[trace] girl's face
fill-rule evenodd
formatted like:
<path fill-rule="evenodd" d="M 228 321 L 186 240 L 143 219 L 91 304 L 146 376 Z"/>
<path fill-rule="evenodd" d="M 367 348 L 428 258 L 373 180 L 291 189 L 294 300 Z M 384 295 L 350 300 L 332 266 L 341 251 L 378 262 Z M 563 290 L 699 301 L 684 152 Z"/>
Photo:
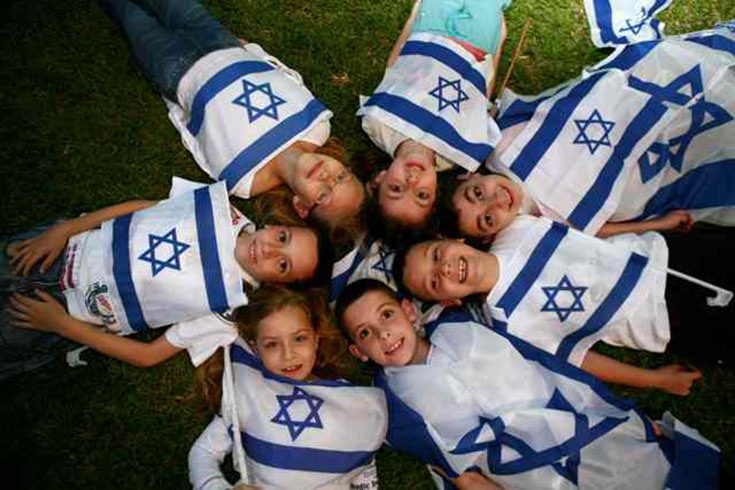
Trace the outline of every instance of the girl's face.
<path fill-rule="evenodd" d="M 427 219 L 436 201 L 437 174 L 434 168 L 434 153 L 430 150 L 410 141 L 412 146 L 405 147 L 406 143 L 402 144 L 398 151 L 395 159 L 386 171 L 382 171 L 375 177 L 374 182 L 378 187 L 378 201 L 384 215 L 409 226 L 421 226 Z"/>
<path fill-rule="evenodd" d="M 267 226 L 251 234 L 243 233 L 237 238 L 235 252 L 236 260 L 245 271 L 259 281 L 268 282 L 285 283 L 308 280 L 314 275 L 318 261 L 318 241 L 316 233 L 308 227 Z"/>
<path fill-rule="evenodd" d="M 315 331 L 306 312 L 301 308 L 294 306 L 287 306 L 272 313 L 260 321 L 257 326 L 257 338 L 251 344 L 266 369 L 272 373 L 299 381 L 307 380 L 315 364 L 318 347 L 318 335 Z"/>
<path fill-rule="evenodd" d="M 365 362 L 369 359 L 384 367 L 399 367 L 422 361 L 426 353 L 423 345 L 416 333 L 412 324 L 416 317 L 412 305 L 405 298 L 400 304 L 383 291 L 370 291 L 346 308 L 343 314 L 343 320 L 350 337 L 354 343 L 349 348 L 352 355 Z"/>
<path fill-rule="evenodd" d="M 467 237 L 490 239 L 498 232 L 510 224 L 518 213 L 523 199 L 523 190 L 518 184 L 505 177 L 498 175 L 491 175 L 483 176 L 475 174 L 471 178 L 460 184 L 454 193 L 452 200 L 452 204 L 458 218 L 458 227 L 461 234 Z"/>
<path fill-rule="evenodd" d="M 305 219 L 312 211 L 319 218 L 332 223 L 354 216 L 358 211 L 364 199 L 364 189 L 362 184 L 349 169 L 337 160 L 326 155 L 315 153 L 303 153 L 299 158 L 293 181 L 292 189 L 295 193 L 293 205 L 298 215 Z"/>

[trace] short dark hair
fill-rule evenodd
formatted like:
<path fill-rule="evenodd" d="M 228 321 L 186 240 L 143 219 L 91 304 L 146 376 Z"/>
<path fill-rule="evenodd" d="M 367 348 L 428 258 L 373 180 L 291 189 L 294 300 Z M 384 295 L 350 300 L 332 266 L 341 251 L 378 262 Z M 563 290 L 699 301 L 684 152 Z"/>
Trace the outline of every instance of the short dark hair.
<path fill-rule="evenodd" d="M 399 291 L 406 291 L 403 278 L 406 255 L 413 245 L 409 245 L 400 248 L 396 250 L 394 256 L 391 268 L 392 276 Z"/>
<path fill-rule="evenodd" d="M 381 291 L 387 294 L 389 297 L 398 301 L 398 297 L 395 291 L 381 281 L 369 278 L 364 278 L 351 283 L 344 288 L 340 293 L 337 299 L 335 307 L 335 313 L 339 330 L 351 343 L 353 340 L 345 327 L 343 316 L 346 309 L 366 294 L 373 291 Z"/>

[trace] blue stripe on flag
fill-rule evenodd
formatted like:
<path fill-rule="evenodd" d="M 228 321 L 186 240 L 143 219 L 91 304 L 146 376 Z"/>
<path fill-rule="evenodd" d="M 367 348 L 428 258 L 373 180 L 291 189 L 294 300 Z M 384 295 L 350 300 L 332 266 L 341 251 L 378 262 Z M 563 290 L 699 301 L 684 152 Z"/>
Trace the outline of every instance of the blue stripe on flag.
<path fill-rule="evenodd" d="M 612 9 L 609 0 L 593 0 L 596 22 L 600 32 L 600 36 L 603 43 L 622 44 L 627 44 L 627 38 L 615 36 L 612 20 Z"/>
<path fill-rule="evenodd" d="M 549 110 L 547 115 L 540 127 L 529 141 L 510 167 L 511 171 L 522 180 L 525 180 L 558 136 L 574 111 L 579 104 L 605 74 L 603 71 L 594 74 L 571 89 L 568 94 L 556 101 Z"/>
<path fill-rule="evenodd" d="M 229 163 L 218 176 L 219 180 L 227 180 L 228 192 L 249 172 L 269 155 L 298 134 L 307 129 L 318 116 L 328 109 L 318 99 L 312 99 L 301 111 L 293 114 L 268 131 L 255 142 L 246 148 Z"/>
<path fill-rule="evenodd" d="M 234 363 L 242 364 L 260 372 L 264 378 L 296 386 L 301 386 L 305 385 L 310 386 L 343 387 L 350 387 L 355 385 L 343 380 L 323 380 L 307 382 L 308 381 L 299 381 L 289 378 L 277 375 L 272 373 L 265 368 L 258 357 L 248 352 L 240 346 L 236 344 L 230 344 L 231 361 Z"/>
<path fill-rule="evenodd" d="M 687 41 L 699 44 L 711 48 L 711 49 L 723 51 L 730 54 L 735 55 L 735 42 L 727 37 L 720 35 L 711 35 L 707 36 L 687 38 Z"/>
<path fill-rule="evenodd" d="M 348 269 L 331 279 L 330 284 L 330 303 L 336 300 L 341 291 L 345 288 L 351 276 L 363 260 L 365 256 L 364 251 L 370 249 L 374 241 L 373 237 L 367 236 L 358 249 L 353 260 Z"/>
<path fill-rule="evenodd" d="M 374 451 L 342 451 L 290 446 L 273 443 L 259 439 L 244 431 L 242 431 L 242 444 L 251 459 L 261 464 L 272 467 L 287 470 L 329 473 L 347 473 L 358 467 L 368 464 L 374 455 Z"/>
<path fill-rule="evenodd" d="M 649 259 L 636 253 L 632 253 L 620 277 L 607 296 L 591 316 L 587 320 L 583 326 L 565 337 L 560 343 L 556 355 L 563 359 L 567 359 L 574 348 L 582 339 L 597 332 L 606 326 L 610 320 L 626 300 L 637 284 Z"/>
<path fill-rule="evenodd" d="M 464 139 L 454 128 L 451 124 L 427 110 L 401 97 L 386 93 L 376 93 L 366 102 L 365 106 L 376 106 L 400 118 L 424 131 L 440 139 L 452 147 L 462 152 L 475 160 L 478 164 L 482 164 L 486 157 L 493 149 L 490 145 L 479 143 L 472 143 Z"/>
<path fill-rule="evenodd" d="M 666 106 L 652 97 L 633 119 L 626 128 L 618 143 L 614 147 L 613 153 L 598 174 L 594 183 L 567 218 L 568 222 L 576 228 L 584 230 L 605 203 L 616 181 L 624 168 L 624 163 L 638 142 L 664 115 L 668 110 Z"/>
<path fill-rule="evenodd" d="M 210 310 L 214 312 L 222 312 L 228 309 L 228 303 L 218 250 L 216 231 L 214 220 L 214 214 L 209 187 L 202 187 L 194 191 L 196 224 L 202 270 Z"/>
<path fill-rule="evenodd" d="M 627 71 L 635 65 L 642 59 L 648 55 L 661 41 L 643 41 L 625 47 L 621 52 L 608 62 L 595 68 L 594 71 L 614 69 L 618 69 L 623 71 Z"/>
<path fill-rule="evenodd" d="M 455 53 L 450 49 L 434 43 L 419 41 L 408 41 L 399 55 L 421 55 L 432 58 L 447 66 L 456 72 L 473 85 L 482 94 L 486 94 L 486 82 L 484 76 L 466 60 Z"/>
<path fill-rule="evenodd" d="M 130 226 L 133 214 L 129 214 L 118 218 L 113 221 L 112 253 L 113 257 L 113 274 L 120 298 L 122 302 L 129 325 L 137 332 L 149 328 L 145 320 L 132 277 L 129 251 L 130 247 Z"/>
<path fill-rule="evenodd" d="M 690 171 L 672 183 L 661 188 L 649 200 L 646 204 L 643 214 L 635 219 L 641 220 L 655 215 L 659 215 L 675 209 L 686 209 L 690 210 L 735 205 L 735 159 L 729 159 L 700 166 Z"/>
<path fill-rule="evenodd" d="M 568 234 L 568 227 L 557 222 L 553 222 L 550 228 L 537 244 L 526 263 L 498 302 L 496 306 L 503 309 L 507 319 L 512 313 L 534 283 L 562 240 Z"/>
<path fill-rule="evenodd" d="M 207 103 L 217 95 L 221 91 L 239 78 L 249 74 L 273 70 L 274 67 L 265 62 L 253 61 L 245 61 L 232 64 L 222 69 L 208 80 L 198 91 L 193 100 L 190 115 L 190 119 L 186 129 L 195 137 L 199 132 L 204 120 L 205 110 Z"/>
<path fill-rule="evenodd" d="M 532 118 L 538 106 L 543 102 L 555 94 L 544 97 L 540 97 L 532 101 L 525 101 L 517 98 L 502 114 L 496 121 L 501 130 L 511 127 L 522 122 L 526 122 Z"/>

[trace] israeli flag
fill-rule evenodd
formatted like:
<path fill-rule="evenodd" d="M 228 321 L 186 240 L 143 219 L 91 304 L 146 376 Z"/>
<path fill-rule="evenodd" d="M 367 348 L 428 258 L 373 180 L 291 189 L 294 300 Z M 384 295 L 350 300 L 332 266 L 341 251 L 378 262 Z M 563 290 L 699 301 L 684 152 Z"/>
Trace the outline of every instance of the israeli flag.
<path fill-rule="evenodd" d="M 246 456 L 247 472 L 251 484 L 266 488 L 323 488 L 349 488 L 349 480 L 369 466 L 384 439 L 387 427 L 387 412 L 383 392 L 377 388 L 356 386 L 344 381 L 326 381 L 300 382 L 275 375 L 266 370 L 242 339 L 238 339 L 230 348 L 235 403 L 241 442 Z"/>
<path fill-rule="evenodd" d="M 366 234 L 351 251 L 333 265 L 330 289 L 330 304 L 334 303 L 343 289 L 351 283 L 360 279 L 369 278 L 380 280 L 396 291 L 397 286 L 392 274 L 392 266 L 396 251 L 384 244 L 381 240 L 375 239 Z"/>
<path fill-rule="evenodd" d="M 667 246 L 658 233 L 647 233 L 643 235 L 625 234 L 606 240 L 597 239 L 545 218 L 522 216 L 500 233 L 492 248 L 504 245 L 514 251 L 509 259 L 500 261 L 499 279 L 485 300 L 485 314 L 495 328 L 504 330 L 575 365 L 581 365 L 588 349 L 599 340 L 618 345 L 658 352 L 664 351 L 670 337 L 669 322 L 664 293 L 666 285 Z"/>
<path fill-rule="evenodd" d="M 104 251 L 104 265 L 110 287 L 110 296 L 115 315 L 124 333 L 159 327 L 199 317 L 211 312 L 222 312 L 247 303 L 237 263 L 234 256 L 235 238 L 231 222 L 228 196 L 225 183 L 216 183 L 159 203 L 152 207 L 103 223 L 102 228 Z"/>
<path fill-rule="evenodd" d="M 584 5 L 587 16 L 593 44 L 599 48 L 659 39 L 663 37 L 664 24 L 658 21 L 655 16 L 670 5 L 673 0 L 584 0 Z"/>
<path fill-rule="evenodd" d="M 257 44 L 248 44 L 243 49 L 237 48 L 214 53 L 209 65 L 196 64 L 180 84 L 178 95 L 183 107 L 168 101 L 169 117 L 180 132 L 185 145 L 192 153 L 200 167 L 214 179 L 226 181 L 229 193 L 249 199 L 251 180 L 257 171 L 284 149 L 302 137 L 318 123 L 329 119 L 333 114 L 304 86 L 300 75 L 266 53 Z M 197 76 L 188 77 L 196 69 Z"/>
<path fill-rule="evenodd" d="M 386 390 L 390 421 L 387 441 L 397 449 L 409 452 L 425 463 L 440 466 L 450 478 L 476 467 L 506 488 L 596 489 L 600 488 L 647 489 L 662 488 L 671 465 L 657 443 L 650 421 L 639 413 L 630 402 L 615 398 L 603 384 L 587 373 L 507 333 L 498 333 L 468 319 L 466 314 L 452 312 L 434 327 L 430 339 L 432 348 L 425 364 L 385 369 L 375 382 Z"/>
<path fill-rule="evenodd" d="M 695 219 L 730 225 L 735 224 L 735 137 L 735 100 L 731 95 L 735 90 L 735 35 L 724 27 L 713 30 L 622 47 L 605 60 L 583 73 L 582 77 L 536 98 L 503 97 L 501 124 L 513 130 L 508 146 L 488 160 L 489 169 L 515 177 L 541 208 L 548 208 L 576 228 L 594 235 L 606 221 L 640 220 L 663 214 L 673 209 L 690 210 Z"/>
<path fill-rule="evenodd" d="M 429 147 L 446 159 L 470 171 L 475 171 L 491 152 L 500 138 L 500 132 L 494 121 L 487 114 L 486 75 L 492 60 L 489 56 L 479 62 L 467 51 L 456 43 L 446 38 L 426 33 L 416 33 L 409 38 L 394 65 L 387 69 L 383 79 L 373 95 L 363 102 L 356 115 L 369 118 Z M 373 142 L 382 147 L 380 141 Z"/>

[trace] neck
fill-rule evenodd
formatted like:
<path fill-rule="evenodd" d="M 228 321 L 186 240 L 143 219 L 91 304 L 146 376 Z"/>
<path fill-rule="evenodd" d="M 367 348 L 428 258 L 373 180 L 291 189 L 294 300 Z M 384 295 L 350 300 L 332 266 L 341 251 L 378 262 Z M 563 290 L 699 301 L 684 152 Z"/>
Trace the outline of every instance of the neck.
<path fill-rule="evenodd" d="M 481 281 L 480 285 L 475 293 L 479 293 L 488 294 L 498 281 L 499 273 L 499 262 L 496 256 L 491 253 L 485 253 L 482 260 L 484 274 Z"/>
<path fill-rule="evenodd" d="M 417 335 L 416 342 L 416 348 L 412 357 L 409 364 L 424 364 L 428 356 L 430 348 L 430 343 L 424 338 Z"/>

